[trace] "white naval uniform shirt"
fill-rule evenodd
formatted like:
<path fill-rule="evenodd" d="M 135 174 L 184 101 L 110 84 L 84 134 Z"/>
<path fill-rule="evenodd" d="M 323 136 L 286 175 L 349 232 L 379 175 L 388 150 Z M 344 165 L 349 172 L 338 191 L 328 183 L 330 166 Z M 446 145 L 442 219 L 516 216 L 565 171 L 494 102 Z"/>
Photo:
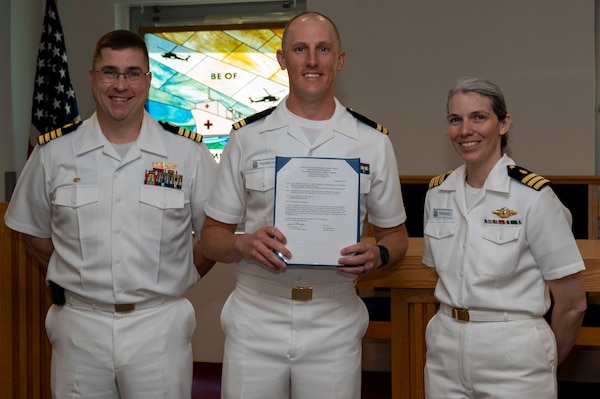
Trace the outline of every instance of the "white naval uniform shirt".
<path fill-rule="evenodd" d="M 465 195 L 466 170 L 464 164 L 449 175 L 442 184 L 429 190 L 426 196 L 424 216 L 424 250 L 423 263 L 436 268 L 439 278 L 434 294 L 440 302 L 451 306 L 478 309 L 527 312 L 537 316 L 545 315 L 550 303 L 545 281 L 557 279 L 573 274 L 584 269 L 584 264 L 570 228 L 571 220 L 570 212 L 562 205 L 549 186 L 537 191 L 508 176 L 507 166 L 515 163 L 505 154 L 490 172 L 478 199 L 467 210 Z M 518 212 L 509 218 L 502 218 L 491 212 L 504 208 Z"/>
<path fill-rule="evenodd" d="M 198 232 L 205 219 L 203 208 L 214 180 L 217 165 L 204 143 L 199 144 L 167 131 L 145 112 L 139 137 L 122 160 L 112 145 L 103 135 L 95 113 L 73 132 L 34 149 L 19 179 L 5 217 L 6 224 L 12 229 L 37 237 L 51 237 L 55 248 L 49 263 L 47 277 L 72 292 L 96 302 L 111 303 L 136 303 L 161 295 L 179 297 L 200 278 L 193 264 L 192 247 L 192 228 Z M 152 170 L 155 161 L 183 176 L 182 189 L 145 185 L 145 170 Z"/>
<path fill-rule="evenodd" d="M 253 232 L 264 226 L 273 225 L 274 208 L 275 156 L 299 157 L 360 158 L 360 162 L 369 165 L 370 172 L 360 174 L 360 230 L 367 212 L 371 223 L 381 227 L 391 227 L 404 223 L 406 216 L 402 199 L 396 160 L 390 140 L 386 135 L 357 120 L 337 100 L 334 114 L 312 145 L 285 105 L 286 97 L 271 114 L 238 130 L 233 131 L 220 161 L 218 175 L 213 192 L 205 209 L 208 216 L 223 223 L 238 224 L 245 218 L 245 232 Z M 354 279 L 350 275 L 338 273 L 335 268 L 288 267 L 285 272 L 275 273 L 257 264 L 242 260 L 237 263 L 240 271 L 285 283 L 327 283 Z"/>

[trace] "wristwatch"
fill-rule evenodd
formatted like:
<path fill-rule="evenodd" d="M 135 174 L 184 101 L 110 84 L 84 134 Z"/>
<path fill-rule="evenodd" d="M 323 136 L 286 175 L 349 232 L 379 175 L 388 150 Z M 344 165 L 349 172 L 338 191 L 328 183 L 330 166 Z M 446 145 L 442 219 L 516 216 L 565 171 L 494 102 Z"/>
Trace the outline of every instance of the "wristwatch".
<path fill-rule="evenodd" d="M 380 267 L 382 267 L 388 264 L 390 259 L 389 253 L 388 249 L 385 246 L 378 244 L 375 246 L 379 247 L 380 251 L 381 264 Z"/>

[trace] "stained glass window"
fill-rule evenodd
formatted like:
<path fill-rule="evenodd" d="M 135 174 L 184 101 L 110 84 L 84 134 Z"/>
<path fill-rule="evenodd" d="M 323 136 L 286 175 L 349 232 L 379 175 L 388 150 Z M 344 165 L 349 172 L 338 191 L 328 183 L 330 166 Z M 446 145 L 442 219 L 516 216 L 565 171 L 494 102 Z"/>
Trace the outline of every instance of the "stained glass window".
<path fill-rule="evenodd" d="M 280 69 L 275 52 L 280 49 L 284 25 L 280 23 L 273 24 L 214 26 L 167 28 L 155 28 L 142 34 L 149 50 L 152 81 L 147 110 L 155 119 L 167 121 L 202 134 L 205 142 L 217 160 L 226 144 L 232 124 L 236 121 L 277 104 L 289 92 L 287 72 Z"/>

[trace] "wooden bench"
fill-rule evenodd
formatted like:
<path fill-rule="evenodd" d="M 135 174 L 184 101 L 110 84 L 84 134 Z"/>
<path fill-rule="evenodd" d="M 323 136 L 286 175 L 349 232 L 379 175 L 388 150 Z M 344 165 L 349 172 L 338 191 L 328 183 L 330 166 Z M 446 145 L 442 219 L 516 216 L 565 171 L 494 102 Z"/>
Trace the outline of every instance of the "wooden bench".
<path fill-rule="evenodd" d="M 391 320 L 388 325 L 391 344 L 391 374 L 393 399 L 424 399 L 424 389 L 423 385 L 425 357 L 425 329 L 427 323 L 437 310 L 438 304 L 432 295 L 438 277 L 434 269 L 424 266 L 421 262 L 423 251 L 423 238 L 409 238 L 409 249 L 402 262 L 359 277 L 356 289 L 363 290 L 372 289 L 376 287 L 386 287 L 390 289 L 391 307 Z M 586 291 L 592 293 L 600 293 L 600 241 L 584 239 L 577 242 L 586 265 L 586 270 L 583 275 Z M 586 346 L 600 346 L 600 327 L 582 327 L 576 344 Z"/>

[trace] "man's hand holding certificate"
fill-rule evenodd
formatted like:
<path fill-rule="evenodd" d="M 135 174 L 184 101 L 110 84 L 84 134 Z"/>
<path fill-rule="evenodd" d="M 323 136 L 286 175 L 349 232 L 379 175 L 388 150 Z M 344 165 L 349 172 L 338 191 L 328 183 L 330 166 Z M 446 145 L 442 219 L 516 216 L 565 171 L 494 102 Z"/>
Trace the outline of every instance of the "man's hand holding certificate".
<path fill-rule="evenodd" d="M 275 206 L 274 224 L 287 238 L 287 247 L 292 253 L 291 259 L 281 258 L 289 265 L 335 266 L 339 266 L 340 249 L 355 244 L 359 239 L 359 198 L 360 188 L 359 159 L 313 158 L 298 158 L 276 157 Z"/>

